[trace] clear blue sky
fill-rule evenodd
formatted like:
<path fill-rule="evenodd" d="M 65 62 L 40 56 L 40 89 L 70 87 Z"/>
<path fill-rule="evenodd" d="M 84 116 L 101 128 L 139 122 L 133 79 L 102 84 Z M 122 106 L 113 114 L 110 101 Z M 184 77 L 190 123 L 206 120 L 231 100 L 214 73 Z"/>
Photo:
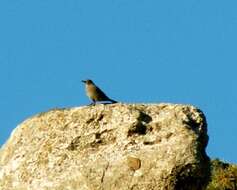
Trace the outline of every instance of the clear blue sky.
<path fill-rule="evenodd" d="M 35 0 L 0 0 L 0 75 L 1 88 L 0 99 L 0 108 L 1 123 L 0 144 L 4 143 L 16 125 L 34 114 L 54 108 L 71 107 L 86 105 L 89 101 L 84 93 L 84 88 L 81 79 L 91 78 L 112 98 L 124 102 L 146 102 L 158 103 L 163 102 L 191 104 L 199 107 L 206 114 L 210 139 L 207 151 L 211 158 L 219 158 L 226 161 L 237 163 L 236 139 L 237 129 L 236 121 L 237 117 L 237 91 L 236 86 L 237 78 L 236 74 L 237 68 L 237 0 L 226 1 L 220 0 L 172 0 L 168 1 L 146 0 Z"/>

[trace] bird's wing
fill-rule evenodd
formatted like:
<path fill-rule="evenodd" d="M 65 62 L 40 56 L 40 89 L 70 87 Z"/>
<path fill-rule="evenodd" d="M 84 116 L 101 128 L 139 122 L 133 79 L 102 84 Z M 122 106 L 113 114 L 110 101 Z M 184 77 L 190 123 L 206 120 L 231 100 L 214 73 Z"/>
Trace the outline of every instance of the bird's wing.
<path fill-rule="evenodd" d="M 98 93 L 99 97 L 98 96 L 99 101 L 104 101 L 109 100 L 109 99 L 105 93 L 98 87 L 96 85 L 96 92 Z"/>

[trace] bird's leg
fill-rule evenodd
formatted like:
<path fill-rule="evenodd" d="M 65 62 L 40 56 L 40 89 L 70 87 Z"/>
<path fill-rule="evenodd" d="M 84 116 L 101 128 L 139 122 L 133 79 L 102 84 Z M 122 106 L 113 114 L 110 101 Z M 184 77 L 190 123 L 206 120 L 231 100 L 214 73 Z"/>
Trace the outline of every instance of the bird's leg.
<path fill-rule="evenodd" d="M 89 103 L 89 106 L 95 106 L 96 102 L 93 98 L 92 100 L 93 101 L 90 105 Z"/>

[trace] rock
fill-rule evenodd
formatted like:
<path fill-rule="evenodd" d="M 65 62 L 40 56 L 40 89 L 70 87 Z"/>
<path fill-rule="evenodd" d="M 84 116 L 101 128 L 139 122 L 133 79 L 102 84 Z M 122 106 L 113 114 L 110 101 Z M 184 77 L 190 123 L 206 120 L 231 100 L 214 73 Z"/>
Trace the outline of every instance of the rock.
<path fill-rule="evenodd" d="M 104 105 L 100 105 L 66 109 L 57 109 L 42 113 L 26 120 L 13 131 L 9 139 L 0 151 L 0 189 L 5 190 L 199 190 L 204 189 L 209 176 L 209 160 L 204 151 L 208 141 L 207 127 L 204 115 L 201 111 L 192 106 L 169 104 L 116 104 Z"/>
<path fill-rule="evenodd" d="M 128 167 L 129 165 L 130 169 L 134 170 L 138 170 L 141 166 L 141 160 L 140 159 L 129 156 L 127 159 Z"/>

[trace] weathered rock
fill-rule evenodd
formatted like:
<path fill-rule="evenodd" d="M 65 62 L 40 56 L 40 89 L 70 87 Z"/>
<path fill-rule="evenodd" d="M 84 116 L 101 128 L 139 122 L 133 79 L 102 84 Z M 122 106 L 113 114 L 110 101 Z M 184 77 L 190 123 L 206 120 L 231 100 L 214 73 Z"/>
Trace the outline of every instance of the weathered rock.
<path fill-rule="evenodd" d="M 129 190 L 187 190 L 200 190 L 204 188 L 206 180 L 209 174 L 209 165 L 208 158 L 205 153 L 205 149 L 208 140 L 206 123 L 205 118 L 201 111 L 191 106 L 167 104 L 136 104 L 113 104 L 109 105 L 100 105 L 68 109 L 57 109 L 42 113 L 26 120 L 14 130 L 10 138 L 0 151 L 0 190 L 7 190 Z"/>

